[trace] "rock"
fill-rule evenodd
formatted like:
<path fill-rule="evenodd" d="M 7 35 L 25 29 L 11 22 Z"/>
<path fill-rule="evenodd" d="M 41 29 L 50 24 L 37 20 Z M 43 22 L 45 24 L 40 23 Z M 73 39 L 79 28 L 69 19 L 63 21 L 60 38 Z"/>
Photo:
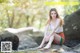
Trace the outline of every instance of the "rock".
<path fill-rule="evenodd" d="M 71 39 L 79 39 L 80 41 L 80 35 L 79 37 L 80 33 L 80 20 L 79 22 L 80 18 L 80 10 L 77 10 L 77 11 L 68 16 L 67 15 L 64 19 L 65 24 L 64 25 L 64 32 L 66 36 L 66 38 Z"/>
<path fill-rule="evenodd" d="M 31 27 L 24 27 L 22 28 L 15 29 L 13 28 L 7 28 L 4 30 L 12 33 L 17 34 L 19 33 L 19 35 L 23 33 L 24 34 L 33 33 L 33 28 Z"/>
<path fill-rule="evenodd" d="M 19 40 L 18 36 L 15 35 L 15 34 L 5 31 L 4 32 L 0 34 L 0 47 L 1 45 L 1 41 L 11 41 L 12 43 L 12 48 L 13 50 L 17 50 L 19 45 Z"/>
<path fill-rule="evenodd" d="M 32 37 L 38 45 L 40 45 L 42 41 L 43 37 L 44 36 L 32 36 Z"/>
<path fill-rule="evenodd" d="M 69 47 L 73 48 L 74 47 L 80 43 L 80 40 L 69 40 L 64 43 L 64 44 Z"/>
<path fill-rule="evenodd" d="M 64 45 L 60 46 L 62 45 L 52 45 L 52 47 L 51 48 L 46 50 L 34 49 L 35 48 L 27 49 L 22 51 L 20 50 L 15 53 L 21 53 L 19 52 L 26 53 L 77 53 L 77 51 L 74 51 L 70 48 Z"/>
<path fill-rule="evenodd" d="M 50 49 L 46 51 L 40 51 L 40 50 L 34 49 L 35 47 L 39 46 L 39 44 L 40 44 L 43 38 L 43 36 L 44 35 L 43 32 L 40 31 L 33 31 L 32 29 L 25 30 L 25 28 L 21 28 L 19 30 L 17 29 L 16 30 L 12 29 L 13 31 L 11 31 L 11 29 L 9 31 L 11 31 L 13 33 L 13 31 L 18 32 L 13 34 L 15 34 L 19 37 L 20 43 L 19 43 L 18 51 L 15 52 L 15 53 L 21 53 L 22 52 L 22 53 L 77 53 L 77 51 L 79 51 L 79 49 L 75 50 L 77 46 L 75 48 L 73 51 L 72 48 L 66 46 L 65 45 L 62 45 L 62 46 L 61 45 L 54 45 L 53 43 Z M 78 42 L 78 41 L 75 41 L 75 42 Z M 71 44 L 72 42 L 68 44 Z M 74 43 L 74 42 L 73 43 Z"/>
<path fill-rule="evenodd" d="M 74 41 L 73 40 L 80 40 L 80 9 L 70 15 L 69 15 L 64 18 L 64 22 L 66 23 L 64 24 L 63 29 L 64 29 L 64 33 L 66 38 L 66 42 L 69 42 L 70 40 L 72 40 L 71 42 L 72 42 L 71 44 L 74 44 L 76 46 L 77 44 L 76 45 L 74 44 Z M 72 41 L 73 41 L 73 42 Z M 80 42 L 79 43 L 80 43 Z"/>
<path fill-rule="evenodd" d="M 53 44 L 51 47 L 51 48 L 56 49 L 63 48 L 65 50 L 71 50 L 71 48 L 64 45 L 57 45 Z"/>
<path fill-rule="evenodd" d="M 19 48 L 19 50 L 23 50 L 36 47 L 39 45 L 34 41 L 34 39 L 27 35 L 23 35 L 19 37 L 20 39 L 21 37 L 20 42 L 18 50 Z"/>
<path fill-rule="evenodd" d="M 76 51 L 80 52 L 80 44 L 76 45 L 78 46 L 73 47 L 73 50 Z"/>

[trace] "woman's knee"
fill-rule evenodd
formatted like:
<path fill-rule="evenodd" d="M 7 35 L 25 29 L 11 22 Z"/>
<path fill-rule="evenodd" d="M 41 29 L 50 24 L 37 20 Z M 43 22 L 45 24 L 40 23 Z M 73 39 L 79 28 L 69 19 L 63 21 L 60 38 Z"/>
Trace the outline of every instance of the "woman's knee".
<path fill-rule="evenodd" d="M 44 37 L 43 40 L 46 40 L 48 38 Z"/>
<path fill-rule="evenodd" d="M 58 33 L 55 32 L 51 35 L 54 36 Z"/>

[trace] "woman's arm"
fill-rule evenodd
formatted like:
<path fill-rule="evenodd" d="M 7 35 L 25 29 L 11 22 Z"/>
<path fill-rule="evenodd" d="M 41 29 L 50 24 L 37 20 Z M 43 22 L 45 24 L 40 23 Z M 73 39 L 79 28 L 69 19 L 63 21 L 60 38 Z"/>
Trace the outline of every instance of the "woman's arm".
<path fill-rule="evenodd" d="M 51 36 L 60 25 L 60 19 L 57 19 L 57 21 L 53 30 L 50 35 Z"/>

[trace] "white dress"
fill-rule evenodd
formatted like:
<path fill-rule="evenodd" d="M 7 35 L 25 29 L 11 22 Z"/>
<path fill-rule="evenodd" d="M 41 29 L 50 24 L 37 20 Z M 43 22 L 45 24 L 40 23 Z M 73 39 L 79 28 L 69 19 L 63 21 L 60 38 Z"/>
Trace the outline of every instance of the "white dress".
<path fill-rule="evenodd" d="M 62 26 L 58 26 L 55 31 L 54 30 L 56 26 L 59 25 L 60 21 L 60 20 L 57 19 L 55 23 L 55 27 L 52 21 L 51 20 L 50 24 L 45 27 L 45 31 L 44 35 L 49 35 L 54 31 L 54 32 L 58 33 L 63 32 L 63 27 Z"/>

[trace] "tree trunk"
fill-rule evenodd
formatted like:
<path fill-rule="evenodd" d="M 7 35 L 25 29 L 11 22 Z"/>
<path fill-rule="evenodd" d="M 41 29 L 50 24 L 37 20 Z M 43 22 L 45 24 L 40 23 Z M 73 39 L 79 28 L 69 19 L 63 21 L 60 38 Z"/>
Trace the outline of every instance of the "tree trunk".
<path fill-rule="evenodd" d="M 29 16 L 27 16 L 26 19 L 26 25 L 27 27 L 30 26 L 29 20 Z"/>
<path fill-rule="evenodd" d="M 16 23 L 16 27 L 18 27 L 20 23 L 21 18 L 19 17 L 17 22 Z"/>
<path fill-rule="evenodd" d="M 13 11 L 11 21 L 10 26 L 13 27 L 14 19 L 15 15 L 14 14 L 14 9 Z"/>
<path fill-rule="evenodd" d="M 31 27 L 34 23 L 35 15 L 34 15 L 31 20 Z"/>
<path fill-rule="evenodd" d="M 41 28 L 42 20 L 42 18 L 40 18 L 40 19 L 39 30 Z"/>
<path fill-rule="evenodd" d="M 11 27 L 10 24 L 10 19 L 9 14 L 7 9 L 6 11 L 8 19 L 8 26 Z"/>
<path fill-rule="evenodd" d="M 12 17 L 9 16 L 8 10 L 6 10 L 7 15 L 8 19 L 8 24 L 9 28 L 12 28 L 13 27 L 14 15 L 14 11 L 13 9 Z"/>

